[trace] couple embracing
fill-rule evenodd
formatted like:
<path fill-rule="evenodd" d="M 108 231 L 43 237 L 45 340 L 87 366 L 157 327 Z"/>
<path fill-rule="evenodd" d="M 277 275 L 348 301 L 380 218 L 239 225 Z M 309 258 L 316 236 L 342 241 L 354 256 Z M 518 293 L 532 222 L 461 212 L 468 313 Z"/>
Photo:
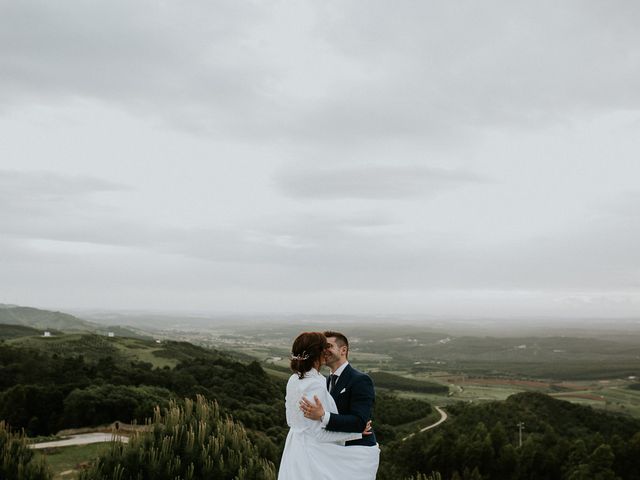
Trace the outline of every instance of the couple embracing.
<path fill-rule="evenodd" d="M 370 422 L 375 395 L 373 384 L 369 377 L 353 368 L 348 361 L 348 341 L 344 335 L 338 332 L 323 332 L 306 332 L 299 335 L 294 341 L 291 354 L 291 368 L 294 373 L 288 381 L 285 401 L 287 422 L 290 427 L 280 465 L 278 480 L 333 480 L 337 478 L 357 480 L 375 480 L 379 459 L 379 450 Z M 331 369 L 331 376 L 327 378 L 320 374 L 320 367 L 325 364 Z"/>

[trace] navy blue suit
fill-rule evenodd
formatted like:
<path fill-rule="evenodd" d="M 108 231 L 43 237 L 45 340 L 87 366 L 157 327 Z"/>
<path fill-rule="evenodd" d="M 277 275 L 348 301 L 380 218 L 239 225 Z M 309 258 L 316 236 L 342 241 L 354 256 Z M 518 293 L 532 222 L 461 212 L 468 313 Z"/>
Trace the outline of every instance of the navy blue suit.
<path fill-rule="evenodd" d="M 338 410 L 338 414 L 331 413 L 326 429 L 331 431 L 348 432 L 362 432 L 371 418 L 375 397 L 375 392 L 373 382 L 369 376 L 355 369 L 349 363 L 339 376 L 331 394 L 334 399 Z M 364 436 L 359 440 L 348 441 L 345 445 L 356 445 L 375 446 L 377 442 L 374 434 Z M 331 380 L 327 377 L 327 389 Z"/>

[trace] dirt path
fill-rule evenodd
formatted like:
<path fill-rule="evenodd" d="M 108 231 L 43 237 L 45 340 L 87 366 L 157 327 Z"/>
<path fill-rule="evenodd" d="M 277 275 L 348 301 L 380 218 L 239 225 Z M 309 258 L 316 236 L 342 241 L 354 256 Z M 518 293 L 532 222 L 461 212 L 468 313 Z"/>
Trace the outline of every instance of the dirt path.
<path fill-rule="evenodd" d="M 73 435 L 63 440 L 51 441 L 39 443 L 31 444 L 29 448 L 37 449 L 54 448 L 79 445 L 83 445 L 95 443 L 109 442 L 114 439 L 123 443 L 127 443 L 129 439 L 128 437 L 121 435 L 114 435 L 107 433 L 87 433 L 83 434 Z"/>
<path fill-rule="evenodd" d="M 437 406 L 435 406 L 435 408 L 441 416 L 439 420 L 436 422 L 428 426 L 421 429 L 417 432 L 411 434 L 403 438 L 402 437 L 402 441 L 405 441 L 413 436 L 417 433 L 421 433 L 428 430 L 432 429 L 438 426 L 447 420 L 448 416 L 446 412 L 441 408 Z"/>

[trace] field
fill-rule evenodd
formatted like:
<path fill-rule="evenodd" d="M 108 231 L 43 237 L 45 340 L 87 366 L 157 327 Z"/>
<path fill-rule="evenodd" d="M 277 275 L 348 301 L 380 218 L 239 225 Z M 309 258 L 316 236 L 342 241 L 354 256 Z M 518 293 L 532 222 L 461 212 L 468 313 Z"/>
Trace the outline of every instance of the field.
<path fill-rule="evenodd" d="M 30 348 L 48 353 L 67 356 L 72 355 L 81 355 L 88 360 L 96 360 L 109 356 L 118 361 L 137 361 L 149 363 L 155 368 L 174 367 L 179 363 L 181 356 L 185 357 L 184 348 L 175 348 L 173 342 L 162 342 L 135 338 L 117 337 L 109 337 L 102 335 L 83 333 L 59 333 L 48 338 L 38 335 L 24 336 L 5 340 L 6 344 Z"/>
<path fill-rule="evenodd" d="M 39 452 L 38 455 L 44 455 L 49 466 L 54 474 L 54 480 L 72 480 L 77 478 L 82 467 L 87 465 L 93 459 L 97 457 L 109 448 L 109 443 L 97 443 L 93 444 L 66 447 L 51 449 L 45 452 Z"/>
<path fill-rule="evenodd" d="M 357 368 L 373 373 L 383 372 L 407 379 L 406 385 L 377 382 L 378 389 L 394 391 L 402 396 L 424 399 L 436 405 L 446 405 L 457 401 L 476 402 L 503 400 L 513 394 L 524 391 L 538 391 L 569 401 L 640 418 L 640 391 L 627 388 L 640 373 L 640 332 L 634 331 L 626 334 L 594 332 L 590 336 L 581 331 L 580 336 L 572 337 L 550 331 L 544 336 L 460 336 L 408 326 L 369 325 L 365 332 L 356 325 L 344 324 L 340 328 L 351 337 L 350 360 Z M 200 344 L 248 355 L 261 362 L 270 373 L 285 378 L 288 374 L 288 352 L 291 341 L 302 328 L 295 324 L 245 325 L 239 323 L 221 330 L 212 329 L 199 334 Z M 425 386 L 437 384 L 447 388 L 447 393 L 432 393 L 407 384 L 414 381 L 425 382 Z M 304 330 L 322 330 L 324 326 L 311 324 Z M 350 330 L 358 331 L 357 335 L 349 334 Z"/>

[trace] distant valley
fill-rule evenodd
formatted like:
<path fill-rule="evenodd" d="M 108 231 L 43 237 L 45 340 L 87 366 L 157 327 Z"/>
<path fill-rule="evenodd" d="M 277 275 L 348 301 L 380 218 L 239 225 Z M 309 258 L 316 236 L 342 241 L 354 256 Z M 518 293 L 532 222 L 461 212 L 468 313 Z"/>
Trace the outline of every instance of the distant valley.
<path fill-rule="evenodd" d="M 79 427 L 97 428 L 115 421 L 143 423 L 156 405 L 165 406 L 171 401 L 200 394 L 215 401 L 246 428 L 260 455 L 277 466 L 286 431 L 283 399 L 291 340 L 302 330 L 341 329 L 351 340 L 350 362 L 372 375 L 378 392 L 374 421 L 383 453 L 379 479 L 387 480 L 408 478 L 416 472 L 440 471 L 444 478 L 514 478 L 512 469 L 533 475 L 524 450 L 519 450 L 515 424 L 526 422 L 525 440 L 544 457 L 544 443 L 552 442 L 554 455 L 572 455 L 584 463 L 551 462 L 535 478 L 569 478 L 574 469 L 599 468 L 604 444 L 613 458 L 605 467 L 621 477 L 636 468 L 627 464 L 640 440 L 640 344 L 636 324 L 631 321 L 609 330 L 593 325 L 559 325 L 536 332 L 531 326 L 507 332 L 490 327 L 484 336 L 481 325 L 452 324 L 451 332 L 442 325 L 393 323 L 386 319 L 369 322 L 353 317 L 307 317 L 269 318 L 230 316 L 218 317 L 128 314 L 75 315 L 3 304 L 0 309 L 0 417 L 33 435 L 51 435 L 61 429 Z M 433 406 L 445 407 L 450 418 L 436 429 L 399 441 L 440 418 Z M 446 453 L 468 449 L 485 461 L 480 463 Z M 422 450 L 429 449 L 436 460 L 418 462 Z"/>

